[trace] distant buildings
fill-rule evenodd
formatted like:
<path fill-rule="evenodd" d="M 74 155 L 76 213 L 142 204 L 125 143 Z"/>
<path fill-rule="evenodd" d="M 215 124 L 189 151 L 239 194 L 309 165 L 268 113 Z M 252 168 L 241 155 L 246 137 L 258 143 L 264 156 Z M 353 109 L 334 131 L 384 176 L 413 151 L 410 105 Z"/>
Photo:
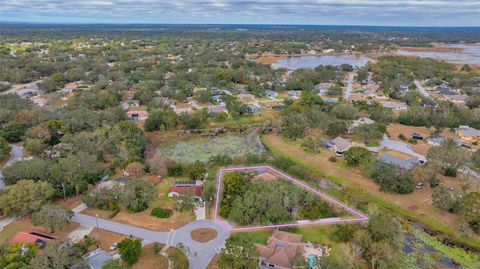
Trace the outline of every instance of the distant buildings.
<path fill-rule="evenodd" d="M 148 111 L 144 110 L 136 110 L 132 111 L 127 111 L 127 118 L 132 121 L 137 122 L 137 121 L 146 120 L 148 117 Z"/>
<path fill-rule="evenodd" d="M 462 125 L 455 129 L 455 134 L 461 138 L 459 139 L 461 139 L 468 142 L 479 142 L 480 140 L 480 130 L 478 130 L 467 125 Z"/>
<path fill-rule="evenodd" d="M 348 133 L 352 133 L 354 129 L 360 126 L 365 125 L 374 124 L 375 122 L 375 121 L 365 117 L 361 117 L 361 118 L 355 120 L 348 128 Z"/>
<path fill-rule="evenodd" d="M 413 157 L 409 158 L 403 158 L 387 153 L 382 153 L 379 155 L 379 159 L 386 163 L 397 166 L 401 168 L 409 170 L 419 165 L 420 165 L 420 163 L 417 158 Z"/>

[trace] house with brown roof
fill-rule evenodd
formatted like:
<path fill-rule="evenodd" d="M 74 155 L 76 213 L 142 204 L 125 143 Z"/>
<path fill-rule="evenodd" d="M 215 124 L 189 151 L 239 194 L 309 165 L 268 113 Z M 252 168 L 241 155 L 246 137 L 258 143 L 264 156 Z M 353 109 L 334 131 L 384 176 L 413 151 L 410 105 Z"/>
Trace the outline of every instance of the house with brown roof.
<path fill-rule="evenodd" d="M 127 111 L 127 118 L 135 122 L 143 120 L 146 120 L 148 117 L 148 111 L 144 110 L 137 110 L 133 111 L 133 110 L 131 111 Z"/>
<path fill-rule="evenodd" d="M 21 231 L 16 233 L 14 237 L 10 240 L 10 244 L 13 245 L 20 243 L 31 244 L 38 244 L 41 249 L 45 247 L 47 242 L 50 240 L 54 240 L 57 238 L 49 234 L 34 230 L 27 230 L 25 231 Z"/>
<path fill-rule="evenodd" d="M 259 253 L 260 259 L 260 269 L 269 268 L 288 269 L 293 268 L 293 258 L 298 255 L 303 255 L 305 245 L 302 241 L 302 235 L 289 233 L 277 230 L 275 230 L 269 238 L 266 245 L 260 245 L 260 244 L 256 246 Z"/>
<path fill-rule="evenodd" d="M 455 131 L 456 135 L 460 137 L 460 139 L 464 141 L 471 142 L 480 141 L 480 130 L 478 130 L 469 126 L 465 125 L 462 125 L 455 129 Z"/>

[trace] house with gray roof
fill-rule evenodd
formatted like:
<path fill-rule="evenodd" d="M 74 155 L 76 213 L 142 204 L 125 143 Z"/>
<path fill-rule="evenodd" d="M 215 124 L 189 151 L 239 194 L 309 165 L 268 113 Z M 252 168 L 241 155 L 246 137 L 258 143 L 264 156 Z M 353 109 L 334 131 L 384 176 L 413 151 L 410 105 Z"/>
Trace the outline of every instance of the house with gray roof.
<path fill-rule="evenodd" d="M 379 155 L 379 159 L 384 162 L 388 164 L 394 165 L 404 169 L 408 169 L 408 170 L 420 165 L 420 163 L 417 158 L 414 157 L 406 159 L 397 157 L 387 153 L 383 153 Z"/>

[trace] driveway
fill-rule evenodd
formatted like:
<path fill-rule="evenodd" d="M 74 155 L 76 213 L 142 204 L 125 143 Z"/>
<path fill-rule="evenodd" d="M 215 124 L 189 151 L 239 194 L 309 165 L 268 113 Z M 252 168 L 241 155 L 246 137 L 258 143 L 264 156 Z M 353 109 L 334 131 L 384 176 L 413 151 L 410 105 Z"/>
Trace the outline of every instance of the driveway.
<path fill-rule="evenodd" d="M 185 251 L 190 263 L 189 269 L 205 269 L 208 265 L 219 249 L 223 248 L 225 240 L 229 237 L 229 232 L 220 224 L 210 220 L 200 220 L 194 221 L 176 230 L 169 232 L 159 232 L 150 230 L 105 219 L 99 218 L 98 223 L 99 228 L 125 235 L 139 238 L 153 242 L 157 242 L 174 246 L 181 242 L 185 247 Z M 206 243 L 201 243 L 194 241 L 191 237 L 191 232 L 199 228 L 212 228 L 217 230 L 218 234 L 216 238 Z M 96 227 L 96 217 L 89 216 L 79 213 L 75 213 L 71 221 L 87 226 Z"/>
<path fill-rule="evenodd" d="M 23 147 L 18 146 L 13 144 L 11 144 L 11 149 L 10 156 L 9 160 L 5 163 L 4 167 L 10 166 L 12 164 L 17 161 L 22 159 L 23 155 Z M 0 169 L 0 189 L 4 189 L 6 187 L 3 181 L 3 178 L 2 169 Z"/>
<path fill-rule="evenodd" d="M 426 162 L 426 157 L 412 150 L 410 145 L 404 142 L 400 141 L 392 140 L 385 136 L 384 136 L 383 140 L 380 143 L 380 148 L 383 148 L 392 150 L 404 153 L 405 154 L 413 156 L 417 158 L 422 161 Z"/>
<path fill-rule="evenodd" d="M 415 84 L 419 93 L 426 98 L 431 99 L 432 99 L 432 98 L 429 93 L 425 90 L 425 88 L 422 84 L 422 83 L 418 81 L 414 81 Z"/>

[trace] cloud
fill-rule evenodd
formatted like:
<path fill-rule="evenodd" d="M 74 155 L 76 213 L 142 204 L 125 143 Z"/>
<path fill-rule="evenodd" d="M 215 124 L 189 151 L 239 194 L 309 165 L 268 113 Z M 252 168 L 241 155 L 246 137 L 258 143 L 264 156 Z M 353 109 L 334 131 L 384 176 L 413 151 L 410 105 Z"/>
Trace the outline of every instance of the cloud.
<path fill-rule="evenodd" d="M 397 0 L 271 0 L 254 1 L 250 0 L 96 0 L 0 0 L 0 20 L 20 21 L 77 22 L 147 23 L 266 23 L 289 24 L 341 24 L 380 25 L 411 25 L 480 26 L 480 0 L 407 0 L 403 1 Z"/>

